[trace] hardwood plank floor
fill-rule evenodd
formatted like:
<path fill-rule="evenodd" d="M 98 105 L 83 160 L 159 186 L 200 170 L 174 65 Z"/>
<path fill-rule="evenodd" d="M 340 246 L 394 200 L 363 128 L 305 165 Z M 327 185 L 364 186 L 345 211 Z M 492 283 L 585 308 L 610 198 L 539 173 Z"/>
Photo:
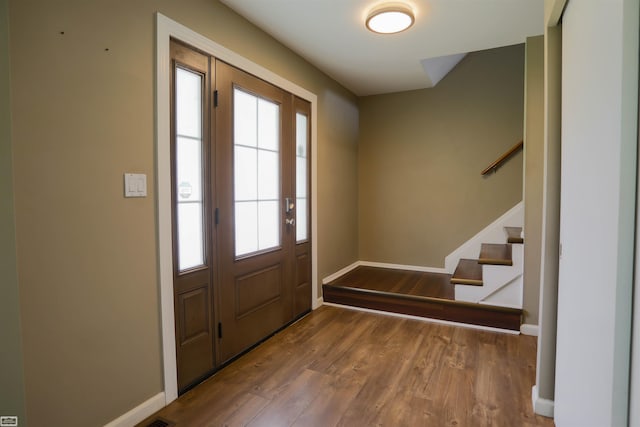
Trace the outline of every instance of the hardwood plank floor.
<path fill-rule="evenodd" d="M 335 307 L 323 306 L 271 338 L 139 425 L 146 426 L 158 416 L 178 426 L 349 426 L 501 426 L 518 427 L 553 426 L 553 420 L 532 414 L 531 389 L 535 376 L 536 341 L 533 337 L 495 333 L 356 311 Z"/>
<path fill-rule="evenodd" d="M 451 275 L 447 274 L 383 268 L 360 266 L 329 283 L 330 286 L 342 286 L 409 295 L 415 296 L 448 299 L 453 300 L 455 296 L 455 286 L 450 283 Z"/>

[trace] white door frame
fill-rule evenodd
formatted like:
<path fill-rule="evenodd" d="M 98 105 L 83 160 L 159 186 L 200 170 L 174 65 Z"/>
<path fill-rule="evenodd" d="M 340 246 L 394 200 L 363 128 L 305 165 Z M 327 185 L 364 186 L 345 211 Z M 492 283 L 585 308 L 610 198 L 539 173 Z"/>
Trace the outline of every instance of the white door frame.
<path fill-rule="evenodd" d="M 317 251 L 318 243 L 317 220 L 317 96 L 305 89 L 193 31 L 157 12 L 156 17 L 156 96 L 155 115 L 156 137 L 156 171 L 158 266 L 161 318 L 165 404 L 169 404 L 178 397 L 175 340 L 175 329 L 173 287 L 173 271 L 171 205 L 170 129 L 170 38 L 178 39 L 234 66 L 250 73 L 311 103 L 311 193 L 312 279 L 312 309 L 318 308 Z"/>

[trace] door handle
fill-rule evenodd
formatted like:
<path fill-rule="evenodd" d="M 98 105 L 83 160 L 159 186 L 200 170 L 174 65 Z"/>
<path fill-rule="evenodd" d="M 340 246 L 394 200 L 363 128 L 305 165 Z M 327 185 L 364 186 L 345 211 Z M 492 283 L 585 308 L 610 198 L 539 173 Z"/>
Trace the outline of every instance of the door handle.
<path fill-rule="evenodd" d="M 295 207 L 295 199 L 287 197 L 286 199 L 285 197 L 285 211 L 287 214 L 291 212 Z"/>
<path fill-rule="evenodd" d="M 286 219 L 285 220 L 285 224 L 292 226 L 296 225 L 295 224 L 295 218 L 288 218 Z"/>

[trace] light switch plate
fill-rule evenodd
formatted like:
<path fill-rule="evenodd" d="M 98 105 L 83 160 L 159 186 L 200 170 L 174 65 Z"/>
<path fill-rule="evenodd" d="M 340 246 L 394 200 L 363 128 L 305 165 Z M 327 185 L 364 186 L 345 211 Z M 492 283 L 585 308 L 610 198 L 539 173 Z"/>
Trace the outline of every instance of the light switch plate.
<path fill-rule="evenodd" d="M 147 195 L 146 174 L 142 174 L 124 173 L 124 197 L 146 197 Z"/>

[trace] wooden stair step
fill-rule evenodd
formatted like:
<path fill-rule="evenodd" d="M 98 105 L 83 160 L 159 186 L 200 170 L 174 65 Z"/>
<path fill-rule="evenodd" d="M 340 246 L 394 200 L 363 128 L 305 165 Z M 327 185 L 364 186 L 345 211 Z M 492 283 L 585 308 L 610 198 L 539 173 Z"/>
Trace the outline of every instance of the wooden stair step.
<path fill-rule="evenodd" d="M 482 265 L 478 263 L 478 260 L 468 259 L 460 259 L 451 279 L 451 284 L 458 284 L 482 286 L 483 285 L 482 270 Z"/>
<path fill-rule="evenodd" d="M 514 243 L 519 244 L 524 243 L 524 240 L 522 236 L 522 227 L 504 227 L 505 230 L 507 234 L 507 242 L 510 243 Z"/>
<path fill-rule="evenodd" d="M 477 263 L 483 264 L 502 265 L 513 266 L 512 255 L 512 249 L 511 244 L 491 244 L 483 243 L 481 247 L 480 255 Z"/>

